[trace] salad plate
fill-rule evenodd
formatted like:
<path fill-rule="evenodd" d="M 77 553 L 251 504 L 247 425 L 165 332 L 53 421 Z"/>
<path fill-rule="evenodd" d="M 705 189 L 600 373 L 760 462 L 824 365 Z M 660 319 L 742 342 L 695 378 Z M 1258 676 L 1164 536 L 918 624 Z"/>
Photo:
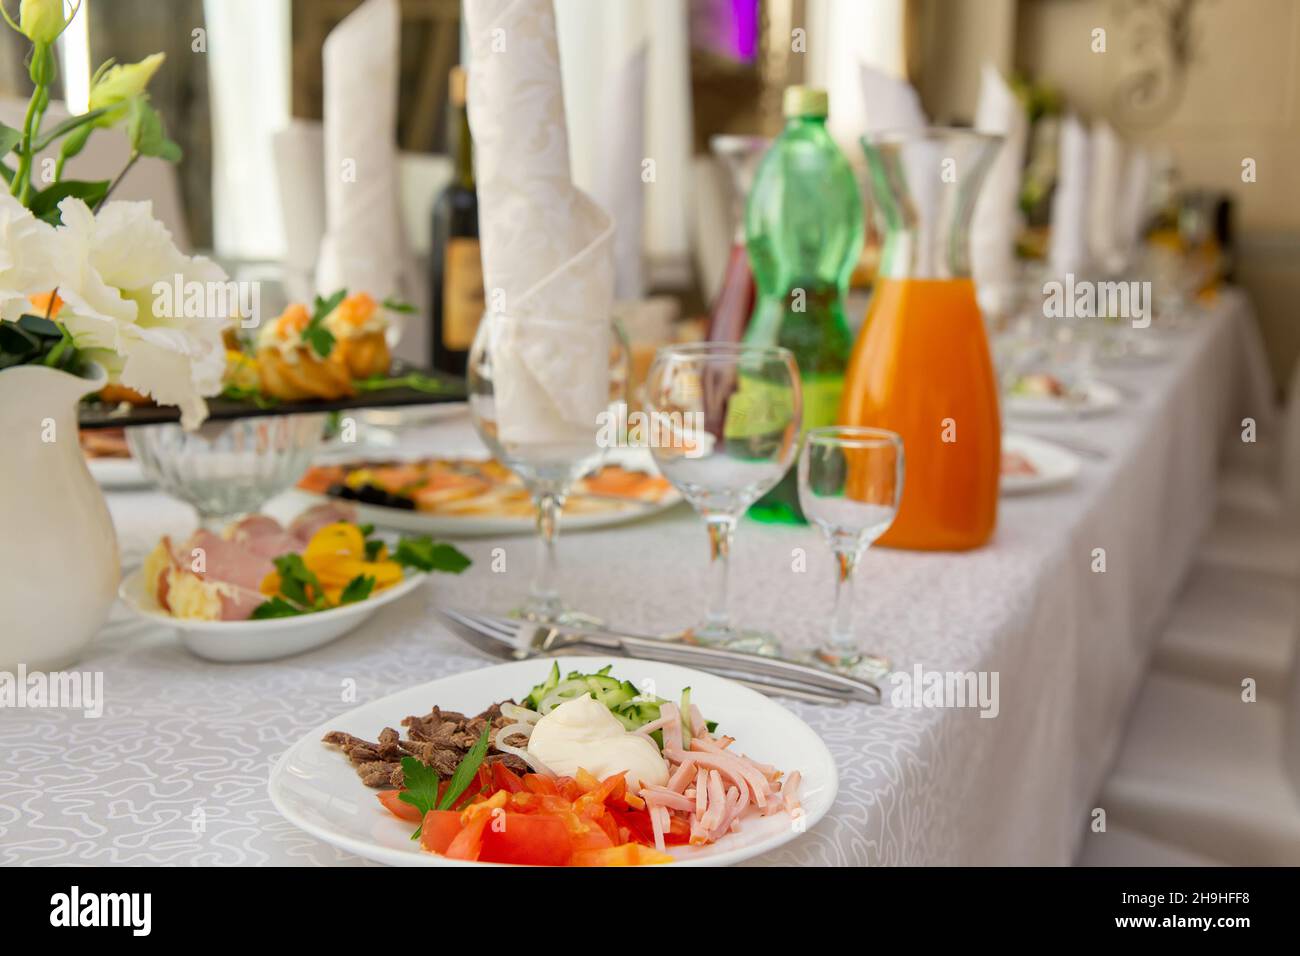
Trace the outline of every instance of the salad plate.
<path fill-rule="evenodd" d="M 162 608 L 146 586 L 143 568 L 138 568 L 122 580 L 118 594 L 130 611 L 138 617 L 176 630 L 186 648 L 201 658 L 224 663 L 269 661 L 305 652 L 326 645 L 361 626 L 382 607 L 417 589 L 430 576 L 422 572 L 413 572 L 393 586 L 377 592 L 365 600 L 314 613 L 288 617 L 229 621 L 219 620 L 197 620 L 174 617 Z"/>
<path fill-rule="evenodd" d="M 373 861 L 400 866 L 457 866 L 502 865 L 455 859 L 421 849 L 420 841 L 412 841 L 412 824 L 389 813 L 377 797 L 380 791 L 364 785 L 346 756 L 322 742 L 325 736 L 371 738 L 380 728 L 401 726 L 403 715 L 424 714 L 432 706 L 473 715 L 504 699 L 524 700 L 531 688 L 547 680 L 555 660 L 538 658 L 479 669 L 408 688 L 340 715 L 303 736 L 276 763 L 269 778 L 269 794 L 278 811 L 291 823 L 328 844 Z M 796 838 L 817 824 L 833 804 L 838 788 L 838 772 L 825 743 L 803 720 L 773 700 L 729 680 L 677 665 L 622 658 L 565 656 L 562 665 L 583 672 L 612 668 L 612 676 L 651 693 L 674 699 L 689 689 L 690 700 L 721 733 L 735 739 L 730 749 L 756 761 L 799 776 L 799 809 L 793 814 L 747 815 L 740 826 L 706 845 L 671 845 L 666 849 L 676 866 L 730 865 L 768 852 Z"/>
<path fill-rule="evenodd" d="M 1078 395 L 1070 397 L 1051 394 L 1019 394 L 1014 391 L 1004 397 L 1003 409 L 1008 416 L 1030 419 L 1065 419 L 1077 417 L 1089 417 L 1107 414 L 1120 406 L 1122 398 L 1120 391 L 1107 383 L 1094 381 L 1083 385 Z"/>
<path fill-rule="evenodd" d="M 1081 468 L 1081 461 L 1077 455 L 1058 445 L 1028 435 L 1016 433 L 1004 433 L 1002 440 L 1002 472 L 1000 482 L 1001 495 L 1029 494 L 1066 485 L 1077 476 Z"/>

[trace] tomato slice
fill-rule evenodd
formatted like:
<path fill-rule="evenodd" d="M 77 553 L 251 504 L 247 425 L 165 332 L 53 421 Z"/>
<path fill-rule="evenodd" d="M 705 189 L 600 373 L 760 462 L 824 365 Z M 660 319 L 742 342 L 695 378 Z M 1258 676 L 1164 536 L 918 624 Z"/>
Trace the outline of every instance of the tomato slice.
<path fill-rule="evenodd" d="M 482 843 L 478 859 L 482 861 L 537 866 L 562 866 L 568 863 L 573 851 L 569 830 L 562 818 L 546 814 L 521 814 L 508 812 L 494 817 L 482 834 Z"/>
<path fill-rule="evenodd" d="M 552 778 L 537 774 L 530 774 L 523 775 L 522 781 L 525 788 L 534 793 L 542 794 L 559 795 L 560 791 Z"/>
<path fill-rule="evenodd" d="M 425 814 L 422 824 L 421 835 L 421 845 L 425 850 L 445 854 L 455 838 L 461 831 L 462 826 L 460 813 L 449 810 L 443 811 L 433 810 Z"/>
<path fill-rule="evenodd" d="M 396 790 L 378 792 L 377 797 L 381 804 L 391 813 L 400 819 L 414 823 L 420 823 L 422 815 L 418 808 L 401 800 L 399 795 L 404 791 Z"/>
<path fill-rule="evenodd" d="M 523 780 L 502 762 L 498 761 L 492 765 L 492 783 L 498 789 L 505 790 L 512 794 L 521 792 L 525 789 Z"/>
<path fill-rule="evenodd" d="M 462 821 L 461 827 L 443 853 L 447 858 L 466 860 L 478 860 L 484 831 L 493 818 L 490 812 L 470 813 L 468 819 Z"/>
<path fill-rule="evenodd" d="M 574 866 L 636 866 L 669 863 L 673 862 L 673 858 L 652 848 L 635 843 L 626 843 L 621 845 L 602 849 L 587 849 L 574 851 L 570 864 Z"/>

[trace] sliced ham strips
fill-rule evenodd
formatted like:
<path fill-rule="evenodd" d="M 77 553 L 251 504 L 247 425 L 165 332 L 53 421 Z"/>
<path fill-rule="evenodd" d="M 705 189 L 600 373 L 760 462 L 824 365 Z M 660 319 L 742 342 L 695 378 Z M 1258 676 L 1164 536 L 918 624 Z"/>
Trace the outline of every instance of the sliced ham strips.
<path fill-rule="evenodd" d="M 356 512 L 354 507 L 346 503 L 331 501 L 314 506 L 296 517 L 291 523 L 288 529 L 289 534 L 298 540 L 300 547 L 305 546 L 318 531 L 328 525 L 340 522 L 355 522 Z"/>
<path fill-rule="evenodd" d="M 301 549 L 302 543 L 273 518 L 265 515 L 252 515 L 242 519 L 227 529 L 224 535 L 228 539 L 245 547 L 252 552 L 268 559 L 272 559 Z"/>
<path fill-rule="evenodd" d="M 276 570 L 270 557 L 255 552 L 239 542 L 226 539 L 205 529 L 201 529 L 192 536 L 180 555 L 182 566 L 208 581 L 228 584 L 252 591 L 258 591 L 264 578 Z M 202 564 L 197 562 L 196 551 L 202 551 Z"/>

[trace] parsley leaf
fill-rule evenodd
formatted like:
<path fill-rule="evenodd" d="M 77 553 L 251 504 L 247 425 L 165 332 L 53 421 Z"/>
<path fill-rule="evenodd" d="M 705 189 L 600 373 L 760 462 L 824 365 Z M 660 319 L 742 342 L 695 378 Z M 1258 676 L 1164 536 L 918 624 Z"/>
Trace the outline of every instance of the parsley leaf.
<path fill-rule="evenodd" d="M 438 809 L 450 809 L 470 784 L 486 756 L 490 742 L 492 722 L 487 720 L 478 739 L 457 766 L 449 782 L 447 789 L 438 804 Z"/>
<path fill-rule="evenodd" d="M 338 602 L 340 606 L 364 600 L 369 597 L 376 583 L 374 576 L 358 575 L 348 582 L 341 592 Z"/>
<path fill-rule="evenodd" d="M 405 788 L 398 795 L 398 799 L 415 807 L 423 815 L 436 808 L 438 790 L 440 781 L 436 771 L 426 766 L 416 758 L 409 756 L 404 756 L 401 761 Z M 412 835 L 411 840 L 418 839 L 422 829 L 422 824 Z"/>
<path fill-rule="evenodd" d="M 343 288 L 327 298 L 315 297 L 312 316 L 302 333 L 302 337 L 320 357 L 325 358 L 332 351 L 335 341 L 334 336 L 324 324 L 325 318 L 339 306 L 346 297 L 347 291 Z"/>
<path fill-rule="evenodd" d="M 291 601 L 308 608 L 311 608 L 324 601 L 323 589 L 316 575 L 308 568 L 300 555 L 296 553 L 291 553 L 275 558 L 273 562 L 280 576 L 279 593 Z"/>
<path fill-rule="evenodd" d="M 386 310 L 404 314 L 411 314 L 416 312 L 415 306 L 407 302 L 390 297 L 386 298 L 382 301 L 382 307 Z"/>
<path fill-rule="evenodd" d="M 254 609 L 250 619 L 259 620 L 296 616 L 307 612 L 279 597 L 272 597 Z"/>
<path fill-rule="evenodd" d="M 405 537 L 400 540 L 392 559 L 404 567 L 413 567 L 422 571 L 437 571 L 458 574 L 465 570 L 472 563 L 470 558 L 449 543 L 435 541 L 428 537 Z"/>
<path fill-rule="evenodd" d="M 378 560 L 379 554 L 384 546 L 384 542 L 380 539 L 371 539 L 365 541 L 365 552 L 366 560 L 372 562 Z"/>

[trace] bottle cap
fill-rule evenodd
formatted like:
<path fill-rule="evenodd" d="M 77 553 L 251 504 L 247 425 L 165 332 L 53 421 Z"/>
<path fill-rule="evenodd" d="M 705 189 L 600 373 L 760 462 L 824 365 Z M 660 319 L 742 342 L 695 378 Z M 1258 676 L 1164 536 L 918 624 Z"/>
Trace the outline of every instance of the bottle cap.
<path fill-rule="evenodd" d="M 825 90 L 806 86 L 791 86 L 786 88 L 783 99 L 783 112 L 786 117 L 803 116 L 826 117 L 828 113 L 828 95 Z"/>
<path fill-rule="evenodd" d="M 449 76 L 449 99 L 453 107 L 460 107 L 466 105 L 467 93 L 467 72 L 462 65 L 457 65 L 451 68 Z"/>

